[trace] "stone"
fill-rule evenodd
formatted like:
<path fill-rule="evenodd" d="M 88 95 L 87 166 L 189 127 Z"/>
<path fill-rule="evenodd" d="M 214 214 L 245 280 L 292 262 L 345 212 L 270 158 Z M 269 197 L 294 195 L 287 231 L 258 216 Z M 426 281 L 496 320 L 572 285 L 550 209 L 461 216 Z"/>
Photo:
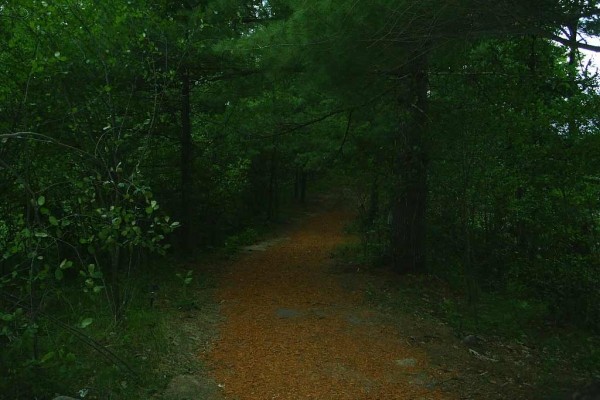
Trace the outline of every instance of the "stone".
<path fill-rule="evenodd" d="M 424 387 L 430 390 L 434 389 L 436 385 L 436 381 L 431 378 L 431 377 L 424 373 L 419 373 L 410 380 L 409 383 L 419 386 Z"/>
<path fill-rule="evenodd" d="M 245 246 L 239 247 L 243 251 L 252 252 L 261 251 L 259 252 L 265 251 L 269 248 L 284 242 L 290 239 L 289 237 L 285 237 L 283 238 L 278 238 L 264 241 L 256 244 Z"/>
<path fill-rule="evenodd" d="M 222 400 L 223 398 L 218 384 L 212 380 L 200 376 L 190 375 L 181 375 L 173 378 L 167 387 L 162 397 L 163 400 Z"/>
<path fill-rule="evenodd" d="M 401 367 L 415 367 L 417 363 L 417 360 L 413 358 L 408 358 L 404 359 L 399 359 L 395 361 L 396 365 L 400 366 Z"/>
<path fill-rule="evenodd" d="M 296 310 L 292 309 L 282 308 L 280 308 L 276 310 L 276 314 L 279 318 L 286 319 L 294 318 L 300 316 L 300 312 Z"/>
<path fill-rule="evenodd" d="M 600 400 L 600 381 L 589 384 L 580 390 L 574 393 L 572 397 L 573 400 Z"/>
<path fill-rule="evenodd" d="M 364 322 L 362 319 L 355 315 L 350 315 L 346 317 L 346 319 L 350 324 L 355 325 L 359 325 L 363 323 Z"/>
<path fill-rule="evenodd" d="M 462 341 L 466 346 L 471 347 L 477 346 L 481 344 L 483 340 L 479 337 L 475 335 L 466 335 L 468 336 L 464 337 Z"/>

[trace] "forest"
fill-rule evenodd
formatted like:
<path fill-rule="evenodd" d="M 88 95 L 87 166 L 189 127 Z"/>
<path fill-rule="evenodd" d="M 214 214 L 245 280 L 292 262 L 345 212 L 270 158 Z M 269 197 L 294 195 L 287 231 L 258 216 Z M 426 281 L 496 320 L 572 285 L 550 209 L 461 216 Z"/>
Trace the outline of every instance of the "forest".
<path fill-rule="evenodd" d="M 410 294 L 433 281 L 453 294 L 432 306 L 460 335 L 493 333 L 514 340 L 540 342 L 540 333 L 559 354 L 579 354 L 570 366 L 582 380 L 565 386 L 569 391 L 600 375 L 600 76 L 588 55 L 600 52 L 600 3 L 596 0 L 377 0 L 373 1 L 225 0 L 0 0 L 0 399 L 48 399 L 60 394 L 107 399 L 145 399 L 164 389 L 169 374 L 136 361 L 144 348 L 153 346 L 148 365 L 163 360 L 169 314 L 195 308 L 194 289 L 219 286 L 223 271 L 193 267 L 235 257 L 238 248 L 255 242 L 280 228 L 293 210 L 305 210 L 322 193 L 344 194 L 351 217 L 344 223 L 357 241 L 334 250 L 334 256 L 368 271 L 414 282 Z M 402 303 L 403 291 L 386 292 L 392 303 Z M 153 303 L 171 295 L 173 306 L 167 310 Z M 535 387 L 548 386 L 550 374 Z M 385 293 L 372 289 L 375 300 Z"/>

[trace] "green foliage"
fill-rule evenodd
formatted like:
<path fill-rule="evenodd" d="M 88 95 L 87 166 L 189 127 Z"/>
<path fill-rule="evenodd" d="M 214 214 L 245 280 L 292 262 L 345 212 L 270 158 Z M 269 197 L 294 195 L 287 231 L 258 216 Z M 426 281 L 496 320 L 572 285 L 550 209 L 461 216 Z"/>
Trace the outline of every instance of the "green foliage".
<path fill-rule="evenodd" d="M 58 348 L 48 339 L 53 318 L 62 317 L 70 327 L 95 333 L 122 326 L 135 297 L 130 278 L 144 276 L 149 254 L 184 254 L 185 244 L 233 250 L 256 239 L 255 227 L 279 216 L 284 205 L 293 200 L 303 203 L 319 178 L 330 173 L 332 186 L 348 185 L 360 200 L 356 232 L 362 244 L 343 251 L 371 266 L 398 261 L 399 237 L 411 237 L 422 226 L 427 227 L 411 248 L 425 248 L 429 269 L 467 294 L 467 307 L 490 308 L 481 315 L 483 327 L 499 321 L 511 330 L 544 313 L 552 321 L 600 330 L 598 215 L 599 204 L 598 77 L 576 67 L 578 53 L 553 35 L 574 30 L 597 35 L 597 1 L 570 2 L 547 0 L 523 3 L 400 1 L 323 1 L 313 4 L 284 0 L 264 2 L 205 1 L 157 2 L 143 0 L 94 2 L 11 0 L 0 5 L 0 76 L 0 320 L 1 369 L 19 381 L 31 380 L 38 370 L 51 366 L 72 381 L 85 363 L 69 348 Z M 398 232 L 408 203 L 428 208 Z M 189 273 L 180 276 L 184 294 L 197 280 Z M 520 299 L 490 306 L 503 292 Z M 118 381 L 116 371 L 102 370 L 102 379 Z M 526 320 L 509 321 L 508 311 L 516 312 Z M 459 313 L 462 306 L 452 306 L 447 313 Z"/>
<path fill-rule="evenodd" d="M 197 306 L 195 302 L 194 297 L 190 294 L 189 289 L 194 279 L 192 270 L 189 270 L 185 273 L 176 273 L 176 276 L 180 284 L 181 290 L 179 298 L 177 304 L 178 308 L 186 310 L 191 310 Z"/>
<path fill-rule="evenodd" d="M 447 299 L 442 304 L 441 310 L 453 327 L 459 332 L 488 334 L 492 335 L 497 334 L 505 337 L 518 339 L 532 334 L 544 321 L 548 314 L 548 308 L 544 302 L 535 299 L 523 300 L 513 297 L 506 297 L 487 294 L 481 297 L 477 305 L 471 306 Z"/>
<path fill-rule="evenodd" d="M 64 287 L 60 294 L 53 297 L 46 308 L 46 312 L 36 320 L 37 340 L 40 353 L 37 359 L 30 357 L 35 332 L 30 331 L 11 336 L 10 346 L 3 344 L 4 350 L 0 356 L 3 375 L 0 384 L 3 399 L 43 397 L 57 393 L 76 397 L 81 389 L 90 398 L 106 398 L 115 397 L 133 399 L 145 399 L 162 389 L 168 383 L 164 370 L 157 370 L 156 366 L 173 356 L 170 352 L 180 350 L 174 348 L 171 342 L 173 333 L 168 320 L 172 316 L 166 304 L 179 302 L 182 284 L 165 262 L 149 266 L 145 274 L 140 274 L 125 283 L 136 295 L 130 302 L 119 324 L 115 324 L 112 311 L 99 301 L 100 297 L 91 295 L 83 296 L 80 287 Z M 161 305 L 150 307 L 147 288 L 159 281 L 160 285 L 159 293 Z M 90 345 L 90 339 L 104 346 L 118 356 L 118 360 Z M 27 321 L 24 311 L 16 311 L 16 318 L 25 317 L 20 322 L 15 319 L 11 322 L 16 325 Z M 195 306 L 203 306 L 202 301 L 194 299 Z M 192 274 L 183 272 L 185 280 Z M 84 335 L 74 334 L 73 328 Z M 166 372 L 167 377 L 172 376 L 171 371 Z M 134 370 L 129 371 L 124 363 Z M 1 319 L 9 319 L 3 314 Z M 190 288 L 191 282 L 185 285 Z"/>

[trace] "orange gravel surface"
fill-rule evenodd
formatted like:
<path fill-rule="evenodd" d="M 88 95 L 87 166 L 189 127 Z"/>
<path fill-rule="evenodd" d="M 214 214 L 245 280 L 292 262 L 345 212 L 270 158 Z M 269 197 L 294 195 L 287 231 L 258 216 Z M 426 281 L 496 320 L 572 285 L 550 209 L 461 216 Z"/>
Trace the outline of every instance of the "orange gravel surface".
<path fill-rule="evenodd" d="M 377 312 L 365 305 L 360 294 L 343 289 L 336 276 L 330 272 L 332 250 L 338 245 L 351 239 L 343 233 L 343 226 L 350 216 L 342 211 L 333 211 L 312 216 L 286 235 L 286 239 L 263 251 L 257 251 L 244 256 L 232 265 L 218 292 L 224 321 L 220 326 L 220 335 L 208 356 L 214 377 L 223 389 L 225 397 L 230 400 L 311 399 L 396 399 L 427 400 L 450 399 L 449 395 L 438 390 L 432 382 L 441 379 L 429 368 L 426 354 L 408 343 L 400 328 L 387 325 L 377 318 Z"/>

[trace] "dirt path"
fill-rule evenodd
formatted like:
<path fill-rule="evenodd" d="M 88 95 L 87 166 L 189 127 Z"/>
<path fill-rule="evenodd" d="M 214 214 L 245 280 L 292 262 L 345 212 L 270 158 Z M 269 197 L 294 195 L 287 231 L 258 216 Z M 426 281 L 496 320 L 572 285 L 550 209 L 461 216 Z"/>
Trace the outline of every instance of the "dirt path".
<path fill-rule="evenodd" d="M 229 270 L 217 295 L 222 304 L 222 313 L 225 319 L 220 328 L 220 335 L 208 357 L 215 379 L 222 387 L 228 400 L 265 399 L 396 399 L 451 399 L 449 395 L 441 392 L 435 384 L 448 378 L 429 366 L 425 353 L 408 341 L 401 330 L 386 323 L 364 304 L 359 293 L 342 289 L 336 276 L 330 273 L 331 252 L 336 246 L 349 239 L 343 232 L 343 225 L 350 217 L 342 211 L 329 211 L 311 217 L 287 234 L 285 240 L 243 256 Z"/>

